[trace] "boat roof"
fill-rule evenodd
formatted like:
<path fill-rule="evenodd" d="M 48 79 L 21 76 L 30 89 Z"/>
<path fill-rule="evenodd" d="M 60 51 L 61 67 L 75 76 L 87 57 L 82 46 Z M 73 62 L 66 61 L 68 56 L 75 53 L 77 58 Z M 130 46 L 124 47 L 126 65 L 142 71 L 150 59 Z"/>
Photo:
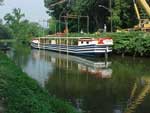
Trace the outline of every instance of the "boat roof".
<path fill-rule="evenodd" d="M 92 37 L 37 37 L 34 39 L 85 39 L 83 40 L 88 39 L 86 40 L 91 39 L 95 39 Z"/>

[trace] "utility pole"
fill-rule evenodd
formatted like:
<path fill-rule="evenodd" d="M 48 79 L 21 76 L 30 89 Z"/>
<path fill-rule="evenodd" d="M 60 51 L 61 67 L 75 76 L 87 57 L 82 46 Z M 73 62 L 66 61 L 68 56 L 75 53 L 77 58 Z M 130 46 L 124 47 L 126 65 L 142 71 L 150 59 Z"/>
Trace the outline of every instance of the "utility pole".
<path fill-rule="evenodd" d="M 102 5 L 98 5 L 98 6 L 103 8 L 107 10 L 108 12 L 109 10 L 110 16 L 110 31 L 113 32 L 113 21 L 111 20 L 113 20 L 112 16 L 113 16 L 112 4 L 112 0 L 109 0 L 109 8 Z"/>
<path fill-rule="evenodd" d="M 109 4 L 110 14 L 111 18 L 110 16 L 111 20 L 110 19 L 111 23 L 110 21 L 111 26 L 111 32 L 113 32 L 113 28 L 112 19 L 112 0 L 109 0 Z"/>

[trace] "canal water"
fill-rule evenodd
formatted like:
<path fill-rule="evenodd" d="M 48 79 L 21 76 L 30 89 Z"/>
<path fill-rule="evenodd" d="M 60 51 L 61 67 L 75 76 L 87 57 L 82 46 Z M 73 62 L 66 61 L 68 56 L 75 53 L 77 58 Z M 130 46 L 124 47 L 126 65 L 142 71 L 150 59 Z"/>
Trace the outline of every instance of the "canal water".
<path fill-rule="evenodd" d="M 117 56 L 113 56 L 109 57 L 107 61 L 103 58 L 89 58 L 73 56 L 48 51 L 38 50 L 33 49 L 25 47 L 14 47 L 11 51 L 7 52 L 8 56 L 15 61 L 16 64 L 21 67 L 23 71 L 27 73 L 29 76 L 38 81 L 39 84 L 44 88 L 48 90 L 50 94 L 55 96 L 70 103 L 74 106 L 80 111 L 84 113 L 150 113 L 150 58 L 138 58 L 126 57 L 122 58 Z"/>

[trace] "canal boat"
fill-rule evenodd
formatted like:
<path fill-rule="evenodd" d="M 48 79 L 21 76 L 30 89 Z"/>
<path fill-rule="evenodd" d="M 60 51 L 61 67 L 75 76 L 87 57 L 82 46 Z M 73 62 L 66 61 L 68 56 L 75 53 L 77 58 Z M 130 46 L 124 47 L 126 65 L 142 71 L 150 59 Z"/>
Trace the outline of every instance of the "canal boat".
<path fill-rule="evenodd" d="M 108 54 L 112 52 L 113 41 L 112 38 L 107 37 L 101 38 L 95 38 L 85 37 L 87 38 L 79 37 L 41 37 L 39 38 L 34 38 L 31 42 L 31 47 L 38 49 L 42 49 L 47 50 L 58 52 L 71 54 L 78 55 L 99 55 Z"/>

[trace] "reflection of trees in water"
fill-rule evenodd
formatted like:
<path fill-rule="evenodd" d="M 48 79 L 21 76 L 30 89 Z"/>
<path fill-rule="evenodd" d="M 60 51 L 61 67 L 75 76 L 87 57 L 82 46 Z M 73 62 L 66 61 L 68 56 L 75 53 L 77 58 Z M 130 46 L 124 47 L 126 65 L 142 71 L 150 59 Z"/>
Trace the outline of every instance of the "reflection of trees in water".
<path fill-rule="evenodd" d="M 122 112 L 123 110 L 124 112 L 125 113 L 138 113 L 142 112 L 143 113 L 147 113 L 147 111 L 150 111 L 150 109 L 141 108 L 140 106 L 141 106 L 145 104 L 144 108 L 145 107 L 150 105 L 149 103 L 145 102 L 145 98 L 148 97 L 150 100 L 150 95 L 148 93 L 149 89 L 149 85 L 148 85 L 150 82 L 148 84 L 147 82 L 149 81 L 149 77 L 145 75 L 150 75 L 149 64 L 150 64 L 149 60 L 143 59 L 142 60 L 137 58 L 137 59 L 134 60 L 127 58 L 123 60 L 125 61 L 119 60 L 115 60 L 114 65 L 115 63 L 115 68 L 113 65 L 113 75 L 116 75 L 117 78 L 119 78 L 121 83 L 126 79 L 125 76 L 129 76 L 136 79 L 134 81 L 130 81 L 130 85 L 131 84 L 129 88 L 131 93 L 128 98 L 128 100 L 123 106 Z"/>
<path fill-rule="evenodd" d="M 24 65 L 25 67 L 28 62 L 30 53 L 30 47 L 27 45 L 13 43 L 12 46 L 11 50 L 8 54 L 15 62 L 17 65 L 22 66 L 24 67 Z"/>
<path fill-rule="evenodd" d="M 150 71 L 144 71 L 146 66 L 144 62 L 143 66 L 140 62 L 139 66 L 137 63 L 131 63 L 127 61 L 122 61 L 116 60 L 118 61 L 114 61 L 112 66 L 113 70 L 113 74 L 111 79 L 97 79 L 97 78 L 93 76 L 89 76 L 87 72 L 87 74 L 83 74 L 76 70 L 77 65 L 73 65 L 73 69 L 66 70 L 64 66 L 64 68 L 56 67 L 52 76 L 51 76 L 46 84 L 46 88 L 50 91 L 49 92 L 57 96 L 58 97 L 72 101 L 76 107 L 80 107 L 83 110 L 87 111 L 91 111 L 95 113 L 112 113 L 118 109 L 122 112 L 126 110 L 127 104 L 129 101 L 131 93 L 133 89 L 135 81 L 138 84 L 137 93 L 135 98 L 138 98 L 138 95 L 143 94 L 140 92 L 145 92 L 142 85 L 142 89 L 141 87 L 141 83 L 137 81 L 139 79 L 144 75 L 150 74 Z M 115 106 L 121 106 L 116 108 Z M 146 109 L 142 109 L 143 112 Z M 149 104 L 148 102 L 146 105 Z"/>
<path fill-rule="evenodd" d="M 32 50 L 32 60 L 34 61 L 39 60 L 43 60 L 47 62 L 52 64 L 54 68 L 53 73 L 49 73 L 49 79 L 45 82 L 45 86 L 51 94 L 55 95 L 60 98 L 66 99 L 72 102 L 77 108 L 94 113 L 112 113 L 116 111 L 125 111 L 125 113 L 129 113 L 128 110 L 134 103 L 139 102 L 138 97 L 143 99 L 140 104 L 135 104 L 136 107 L 134 108 L 132 113 L 148 113 L 150 105 L 150 97 L 149 93 L 145 93 L 145 95 L 143 93 L 148 91 L 147 84 L 146 86 L 145 81 L 147 78 L 141 81 L 142 77 L 150 74 L 149 64 L 150 64 L 149 60 L 143 60 L 135 59 L 135 60 L 128 58 L 123 59 L 119 58 L 112 58 L 113 63 L 112 63 L 111 67 L 113 71 L 112 77 L 108 79 L 98 79 L 97 77 L 93 76 L 86 70 L 83 74 L 79 68 L 82 64 L 76 62 L 71 60 L 64 59 L 65 57 L 62 59 L 63 56 L 49 52 L 44 51 Z M 15 47 L 18 48 L 14 52 L 13 59 L 16 59 L 17 64 L 26 65 L 29 59 L 30 51 L 25 47 Z M 135 88 L 136 89 L 133 97 L 131 99 L 131 94 L 132 96 Z M 137 88 L 134 87 L 136 83 Z M 143 94 L 144 96 L 139 96 Z M 128 109 L 126 108 L 128 104 Z M 85 66 L 86 68 L 89 66 Z"/>
<path fill-rule="evenodd" d="M 54 94 L 59 97 L 66 98 L 70 100 L 76 105 L 77 105 L 77 100 L 81 100 L 82 103 L 81 104 L 83 110 L 88 111 L 88 110 L 93 111 L 96 113 L 97 111 L 101 110 L 106 113 L 111 113 L 114 103 L 118 98 L 120 99 L 125 98 L 125 99 L 123 100 L 127 100 L 125 97 L 128 95 L 129 89 L 127 88 L 125 89 L 114 87 L 114 85 L 111 79 L 105 80 L 107 79 L 96 79 L 95 77 L 87 75 L 82 74 L 77 72 L 76 70 L 72 71 L 69 70 L 68 72 L 62 69 L 59 70 L 58 68 L 57 68 L 54 73 L 55 73 L 48 81 L 48 82 L 46 85 L 46 86 L 50 93 Z M 118 84 L 119 87 L 120 83 L 116 80 L 115 82 L 119 83 Z M 64 73 L 62 74 L 64 75 L 60 75 L 60 73 Z M 120 96 L 121 92 L 123 92 L 122 95 L 121 94 Z M 125 83 L 123 84 L 127 84 L 129 83 Z M 59 73 L 58 70 L 61 72 Z"/>
<path fill-rule="evenodd" d="M 45 80 L 45 86 L 51 94 L 55 95 L 60 98 L 66 99 L 72 102 L 77 108 L 87 112 L 88 111 L 94 113 L 113 113 L 117 111 L 128 113 L 141 113 L 148 113 L 150 105 L 149 103 L 150 99 L 149 91 L 149 86 L 145 84 L 145 79 L 140 79 L 145 75 L 149 75 L 150 73 L 149 65 L 150 63 L 148 60 L 138 60 L 140 59 L 135 60 L 127 58 L 123 59 L 118 58 L 116 59 L 112 58 L 113 63 L 112 63 L 111 67 L 113 71 L 112 77 L 108 79 L 99 79 L 91 74 L 87 69 L 89 67 L 74 61 L 71 59 L 67 60 L 66 56 L 62 56 L 58 54 L 50 52 L 36 50 L 32 50 L 32 64 L 38 60 L 43 60 L 47 62 L 52 64 L 54 68 L 53 73 L 47 73 L 50 75 L 48 80 Z M 17 64 L 25 66 L 29 61 L 30 50 L 26 47 L 22 46 L 15 46 L 13 53 L 13 58 Z"/>

